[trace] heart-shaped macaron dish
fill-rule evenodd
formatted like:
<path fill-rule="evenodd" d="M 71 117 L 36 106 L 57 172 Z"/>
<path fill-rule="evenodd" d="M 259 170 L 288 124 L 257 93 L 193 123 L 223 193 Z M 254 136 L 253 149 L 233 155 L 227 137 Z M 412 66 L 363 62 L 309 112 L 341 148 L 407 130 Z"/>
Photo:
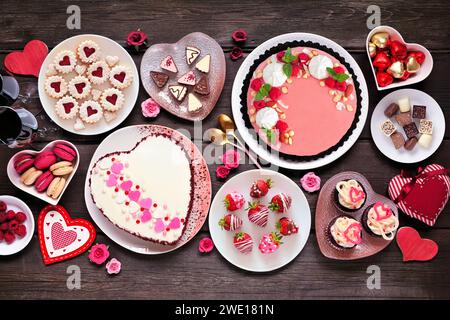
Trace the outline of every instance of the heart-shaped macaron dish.
<path fill-rule="evenodd" d="M 433 67 L 433 59 L 430 53 L 424 46 L 414 43 L 407 43 L 399 32 L 395 29 L 389 26 L 380 26 L 373 29 L 368 35 L 366 41 L 366 48 L 372 71 L 375 78 L 375 82 L 378 90 L 382 90 L 405 86 L 420 82 L 429 76 Z"/>
<path fill-rule="evenodd" d="M 358 172 L 342 172 L 330 178 L 323 186 L 318 198 L 315 221 L 317 241 L 322 254 L 328 258 L 340 260 L 354 260 L 371 256 L 381 251 L 389 245 L 394 238 L 399 225 L 397 208 L 391 200 L 375 192 L 366 178 Z"/>
<path fill-rule="evenodd" d="M 177 42 L 172 44 L 155 44 L 146 51 L 141 62 L 141 77 L 145 90 L 158 104 L 171 113 L 181 118 L 193 121 L 200 121 L 207 117 L 214 107 L 220 96 L 224 85 L 226 69 L 225 57 L 221 46 L 212 38 L 205 34 L 199 32 L 195 32 L 185 36 Z"/>
<path fill-rule="evenodd" d="M 56 205 L 59 201 L 78 168 L 79 162 L 79 153 L 74 144 L 64 140 L 55 140 L 46 145 L 41 151 L 26 150 L 16 153 L 9 161 L 7 167 L 7 173 L 10 180 L 16 187 L 52 205 Z"/>

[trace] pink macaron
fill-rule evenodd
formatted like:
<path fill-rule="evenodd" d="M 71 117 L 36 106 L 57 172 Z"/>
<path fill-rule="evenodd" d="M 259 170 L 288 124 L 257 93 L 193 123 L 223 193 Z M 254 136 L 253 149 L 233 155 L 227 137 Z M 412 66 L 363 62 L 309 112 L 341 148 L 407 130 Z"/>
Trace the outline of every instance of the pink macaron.
<path fill-rule="evenodd" d="M 52 173 L 50 171 L 46 171 L 38 177 L 34 184 L 34 185 L 38 192 L 44 192 L 48 187 L 52 181 L 54 177 Z"/>
<path fill-rule="evenodd" d="M 62 143 L 58 143 L 54 145 L 53 151 L 60 159 L 68 161 L 73 161 L 76 156 L 76 152 L 74 149 L 67 145 Z"/>
<path fill-rule="evenodd" d="M 25 154 L 22 154 L 18 155 L 14 161 L 14 167 L 17 173 L 20 174 L 21 174 L 33 166 L 34 162 L 34 158 L 32 155 L 24 153 Z"/>
<path fill-rule="evenodd" d="M 38 169 L 40 170 L 45 169 L 49 167 L 57 161 L 56 155 L 51 151 L 41 151 L 36 157 L 34 162 L 34 166 Z"/>

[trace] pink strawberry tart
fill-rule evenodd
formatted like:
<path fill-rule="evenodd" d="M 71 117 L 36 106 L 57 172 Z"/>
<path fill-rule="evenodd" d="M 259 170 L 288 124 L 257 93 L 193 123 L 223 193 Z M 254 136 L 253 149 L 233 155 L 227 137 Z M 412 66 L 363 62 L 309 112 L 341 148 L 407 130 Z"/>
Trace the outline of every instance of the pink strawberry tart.
<path fill-rule="evenodd" d="M 192 165 L 187 152 L 179 143 L 166 134 L 155 133 L 143 138 L 131 151 L 117 152 L 105 155 L 96 162 L 90 173 L 90 190 L 93 201 L 99 209 L 113 224 L 129 233 L 146 240 L 166 245 L 175 245 L 181 238 L 185 230 L 193 204 L 194 179 Z"/>
<path fill-rule="evenodd" d="M 353 75 L 350 67 L 338 54 L 327 48 L 319 45 L 315 47 L 303 46 L 303 42 L 295 42 L 273 48 L 260 57 L 251 68 L 245 82 L 244 89 L 241 96 L 243 108 L 241 109 L 248 128 L 256 131 L 260 139 L 270 148 L 287 157 L 317 158 L 338 148 L 348 137 L 356 126 L 360 112 L 360 105 L 358 99 L 359 86 Z"/>

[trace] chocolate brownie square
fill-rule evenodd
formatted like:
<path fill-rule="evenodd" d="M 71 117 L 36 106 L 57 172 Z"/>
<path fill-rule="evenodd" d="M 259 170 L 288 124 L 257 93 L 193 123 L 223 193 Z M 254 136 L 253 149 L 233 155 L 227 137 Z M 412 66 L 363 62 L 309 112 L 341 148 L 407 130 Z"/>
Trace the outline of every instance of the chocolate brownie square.
<path fill-rule="evenodd" d="M 416 105 L 414 105 L 413 108 L 413 118 L 420 119 L 425 119 L 426 117 L 426 106 Z"/>
<path fill-rule="evenodd" d="M 406 135 L 409 139 L 416 136 L 419 132 L 417 127 L 415 123 L 413 122 L 404 126 L 403 127 L 404 130 Z"/>

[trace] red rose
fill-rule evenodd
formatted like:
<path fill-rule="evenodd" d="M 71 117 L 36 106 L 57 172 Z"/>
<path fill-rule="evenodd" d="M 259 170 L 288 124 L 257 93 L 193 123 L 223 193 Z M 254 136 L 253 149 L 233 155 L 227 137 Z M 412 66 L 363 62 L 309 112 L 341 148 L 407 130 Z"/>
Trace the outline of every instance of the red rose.
<path fill-rule="evenodd" d="M 231 60 L 235 61 L 236 60 L 242 57 L 243 56 L 243 52 L 241 48 L 237 47 L 235 47 L 231 50 L 230 55 Z"/>
<path fill-rule="evenodd" d="M 142 31 L 138 30 L 136 31 L 132 31 L 128 34 L 127 39 L 127 44 L 130 46 L 140 46 L 144 44 L 147 40 L 147 35 Z"/>
<path fill-rule="evenodd" d="M 277 87 L 272 87 L 269 93 L 269 96 L 271 100 L 276 101 L 279 99 L 282 93 L 280 89 Z"/>
<path fill-rule="evenodd" d="M 257 78 L 252 80 L 250 85 L 253 90 L 258 91 L 259 91 L 261 87 L 264 83 L 264 80 L 261 78 Z"/>
<path fill-rule="evenodd" d="M 230 169 L 225 166 L 218 166 L 216 170 L 216 174 L 217 178 L 224 179 L 229 175 L 230 171 Z"/>
<path fill-rule="evenodd" d="M 265 103 L 263 100 L 255 100 L 253 104 L 255 108 L 257 111 L 265 107 L 266 104 Z"/>
<path fill-rule="evenodd" d="M 241 29 L 236 29 L 232 34 L 232 39 L 237 43 L 242 43 L 246 41 L 247 39 L 247 33 L 245 30 Z"/>

